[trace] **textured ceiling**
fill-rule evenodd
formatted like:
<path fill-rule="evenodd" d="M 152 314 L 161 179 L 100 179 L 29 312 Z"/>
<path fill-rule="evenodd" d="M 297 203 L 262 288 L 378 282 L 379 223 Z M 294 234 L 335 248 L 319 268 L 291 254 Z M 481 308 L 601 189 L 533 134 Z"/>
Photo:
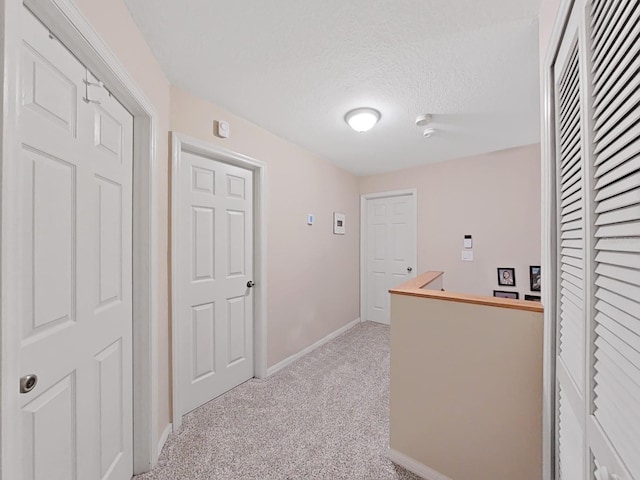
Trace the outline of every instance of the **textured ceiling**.
<path fill-rule="evenodd" d="M 364 175 L 539 142 L 539 109 L 537 0 L 273 0 L 269 1 L 169 0 L 125 0 L 133 16 L 172 83 L 253 122 L 357 174 Z M 381 122 L 368 133 L 356 134 L 343 121 L 346 111 L 360 106 L 374 107 L 382 113 Z M 427 140 L 414 122 L 416 115 L 431 112 L 437 133 Z"/>

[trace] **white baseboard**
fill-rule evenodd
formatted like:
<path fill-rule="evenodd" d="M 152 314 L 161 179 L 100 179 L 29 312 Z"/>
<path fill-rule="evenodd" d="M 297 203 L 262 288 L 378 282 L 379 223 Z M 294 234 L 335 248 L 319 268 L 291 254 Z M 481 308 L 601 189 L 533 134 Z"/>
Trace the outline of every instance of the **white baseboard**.
<path fill-rule="evenodd" d="M 411 458 L 404 454 L 390 448 L 387 456 L 391 461 L 416 474 L 422 477 L 426 480 L 451 480 L 450 478 Z"/>
<path fill-rule="evenodd" d="M 173 430 L 173 424 L 169 423 L 166 427 L 161 436 L 158 443 L 157 448 L 157 454 L 156 452 L 157 457 L 159 457 L 166 442 L 168 438 L 168 437 Z"/>
<path fill-rule="evenodd" d="M 361 321 L 359 317 L 346 325 L 333 332 L 297 353 L 288 357 L 267 369 L 267 377 L 277 372 L 307 354 L 352 328 Z"/>

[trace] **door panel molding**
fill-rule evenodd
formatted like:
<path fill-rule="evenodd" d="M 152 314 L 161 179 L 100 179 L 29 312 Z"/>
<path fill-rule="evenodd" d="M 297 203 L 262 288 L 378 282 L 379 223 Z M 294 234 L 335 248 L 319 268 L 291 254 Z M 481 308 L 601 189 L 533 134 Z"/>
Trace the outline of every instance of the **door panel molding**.
<path fill-rule="evenodd" d="M 178 289 L 179 255 L 177 219 L 180 206 L 179 191 L 180 171 L 183 153 L 189 153 L 245 169 L 253 172 L 253 198 L 254 276 L 255 281 L 254 300 L 254 374 L 256 378 L 267 378 L 267 322 L 266 253 L 267 244 L 266 229 L 266 164 L 253 158 L 187 136 L 173 131 L 172 136 L 171 250 L 171 272 L 172 318 L 179 318 Z M 182 425 L 182 404 L 180 396 L 180 381 L 181 377 L 179 343 L 178 322 L 172 322 L 172 378 L 173 394 L 172 399 L 173 427 L 175 431 Z M 206 185 L 202 182 L 201 187 L 205 189 Z M 241 192 L 234 188 L 232 192 Z"/>
<path fill-rule="evenodd" d="M 134 473 L 142 473 L 153 468 L 157 460 L 157 405 L 157 319 L 158 280 L 155 266 L 158 262 L 156 180 L 157 165 L 156 150 L 158 115 L 154 106 L 71 0 L 25 0 L 24 3 L 77 58 L 102 80 L 112 93 L 134 117 L 133 232 L 133 433 Z M 19 189 L 17 160 L 21 143 L 18 116 L 20 106 L 19 85 L 22 0 L 4 0 L 1 5 L 3 23 L 0 27 L 2 46 L 2 88 L 8 94 L 3 97 L 2 114 L 2 231 L 0 250 L 1 273 L 0 364 L 1 383 L 0 406 L 0 478 L 20 478 L 21 461 L 20 442 L 14 441 L 21 436 L 19 416 L 13 414 L 19 410 L 18 389 L 20 333 L 16 319 L 20 313 L 15 285 L 11 280 L 21 268 L 15 253 L 19 247 L 17 231 L 21 221 L 18 214 Z"/>
<path fill-rule="evenodd" d="M 366 315 L 368 298 L 367 297 L 367 234 L 367 202 L 373 199 L 409 196 L 413 198 L 414 206 L 414 211 L 413 220 L 415 228 L 415 234 L 410 247 L 415 263 L 412 267 L 413 269 L 413 276 L 419 274 L 418 269 L 417 241 L 418 231 L 418 194 L 417 189 L 404 189 L 384 192 L 361 194 L 360 221 L 360 316 L 363 321 L 368 320 Z"/>

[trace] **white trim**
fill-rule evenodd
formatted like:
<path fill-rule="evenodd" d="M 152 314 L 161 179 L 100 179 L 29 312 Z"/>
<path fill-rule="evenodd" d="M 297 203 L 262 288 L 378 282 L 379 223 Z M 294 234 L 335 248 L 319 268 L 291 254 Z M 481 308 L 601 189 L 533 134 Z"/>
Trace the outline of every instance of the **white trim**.
<path fill-rule="evenodd" d="M 417 475 L 421 476 L 426 480 L 451 480 L 450 478 L 413 459 L 410 457 L 395 450 L 390 448 L 387 456 L 392 462 L 397 464 Z"/>
<path fill-rule="evenodd" d="M 153 468 L 157 460 L 157 315 L 158 281 L 155 266 L 159 259 L 157 243 L 157 204 L 155 190 L 157 166 L 156 149 L 158 114 L 149 100 L 71 0 L 26 0 L 25 3 L 72 52 L 95 74 L 134 116 L 133 233 L 133 432 L 133 449 L 134 473 L 142 473 Z M 20 18 L 23 9 L 21 0 L 4 0 L 1 7 L 4 20 L 2 31 L 3 87 L 2 158 L 2 225 L 16 226 L 17 182 L 13 181 L 17 172 L 15 166 L 6 159 L 18 158 L 20 142 L 18 129 L 19 87 Z M 18 415 L 11 415 L 19 408 L 17 378 L 19 374 L 18 355 L 19 335 L 16 328 L 19 311 L 12 281 L 2 281 L 1 349 L 2 389 L 0 420 L 1 436 L 0 478 L 20 478 L 19 434 Z M 2 279 L 12 278 L 16 269 L 15 240 L 2 228 Z"/>
<path fill-rule="evenodd" d="M 556 349 L 556 327 L 557 295 L 556 274 L 557 268 L 556 239 L 557 225 L 555 150 L 554 95 L 553 69 L 557 56 L 561 40 L 569 18 L 569 14 L 574 0 L 562 0 L 554 25 L 545 59 L 540 72 L 542 89 L 541 102 L 542 137 L 541 141 L 542 157 L 542 187 L 541 191 L 542 217 L 542 266 L 543 278 L 541 295 L 544 308 L 543 395 L 542 442 L 542 480 L 554 480 L 556 470 Z"/>
<path fill-rule="evenodd" d="M 360 218 L 360 314 L 361 318 L 366 321 L 367 296 L 366 279 L 366 243 L 367 201 L 371 199 L 382 198 L 405 196 L 412 196 L 415 204 L 414 213 L 415 237 L 413 240 L 413 248 L 415 263 L 413 270 L 414 278 L 418 273 L 418 255 L 417 248 L 418 226 L 418 194 L 417 189 L 409 189 L 363 194 L 361 195 Z"/>
<path fill-rule="evenodd" d="M 171 424 L 170 422 L 165 428 L 161 435 L 157 445 L 156 456 L 160 457 L 161 454 L 165 444 L 170 434 L 174 431 L 172 422 Z"/>
<path fill-rule="evenodd" d="M 175 227 L 178 209 L 178 179 L 182 152 L 188 152 L 250 170 L 254 173 L 254 276 L 256 285 L 254 292 L 254 377 L 264 379 L 267 375 L 267 272 L 266 267 L 267 253 L 266 212 L 266 164 L 253 158 L 187 136 L 173 131 L 172 138 L 171 242 L 172 300 L 172 318 L 178 318 L 178 283 L 176 277 L 178 270 L 178 231 Z M 172 322 L 172 332 L 173 422 L 174 430 L 178 430 L 182 423 L 182 414 L 180 394 L 180 376 L 179 334 L 177 322 Z"/>
<path fill-rule="evenodd" d="M 281 370 L 316 349 L 332 340 L 352 328 L 360 322 L 360 318 L 358 318 L 338 329 L 295 354 L 288 357 L 267 369 L 267 376 L 270 376 Z"/>

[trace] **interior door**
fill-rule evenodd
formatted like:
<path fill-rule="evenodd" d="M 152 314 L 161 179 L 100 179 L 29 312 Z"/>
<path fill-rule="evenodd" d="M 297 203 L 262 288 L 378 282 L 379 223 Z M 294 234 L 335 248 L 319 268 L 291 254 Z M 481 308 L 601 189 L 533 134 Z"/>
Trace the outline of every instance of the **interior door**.
<path fill-rule="evenodd" d="M 365 255 L 366 272 L 363 290 L 365 297 L 366 320 L 390 324 L 390 289 L 417 275 L 416 268 L 416 208 L 415 195 L 407 194 L 370 198 L 366 200 L 366 210 Z"/>
<path fill-rule="evenodd" d="M 577 9 L 572 16 L 562 42 L 554 71 L 556 106 L 555 118 L 557 143 L 556 166 L 558 209 L 558 254 L 559 258 L 557 340 L 557 394 L 558 416 L 557 426 L 558 444 L 558 478 L 566 480 L 584 480 L 586 461 L 583 447 L 585 431 L 585 397 L 584 385 L 586 305 L 585 262 L 586 251 L 585 237 L 585 144 L 583 94 L 581 83 L 582 70 L 581 53 L 582 45 L 579 41 L 578 30 L 578 17 Z"/>
<path fill-rule="evenodd" d="M 24 267 L 16 281 L 20 284 L 21 327 L 20 374 L 25 381 L 21 384 L 22 480 L 62 480 L 79 479 L 129 480 L 132 474 L 132 151 L 133 117 L 111 96 L 76 58 L 28 11 L 24 9 L 22 30 L 20 131 L 22 147 L 19 162 L 21 191 L 20 258 Z"/>
<path fill-rule="evenodd" d="M 179 168 L 178 217 L 174 221 L 179 230 L 178 289 L 178 317 L 174 320 L 179 322 L 180 402 L 182 413 L 186 413 L 253 377 L 254 373 L 253 349 L 253 291 L 251 286 L 253 271 L 253 175 L 251 171 L 187 152 L 181 152 Z"/>

